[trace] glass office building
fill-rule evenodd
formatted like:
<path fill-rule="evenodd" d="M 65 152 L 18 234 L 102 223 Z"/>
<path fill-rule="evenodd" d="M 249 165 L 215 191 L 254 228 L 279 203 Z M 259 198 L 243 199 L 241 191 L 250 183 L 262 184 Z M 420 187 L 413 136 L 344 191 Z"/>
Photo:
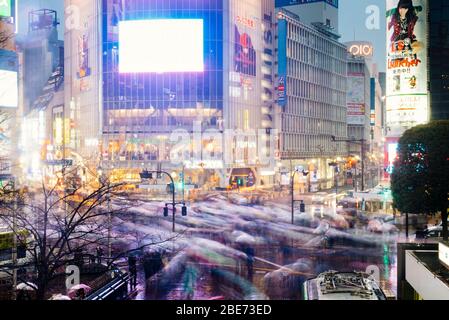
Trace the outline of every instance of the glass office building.
<path fill-rule="evenodd" d="M 67 20 L 72 21 L 71 16 L 81 16 L 80 24 L 66 29 L 65 37 L 67 78 L 71 79 L 66 89 L 66 108 L 74 117 L 75 148 L 86 158 L 90 157 L 101 163 L 101 168 L 125 174 L 131 180 L 139 180 L 138 172 L 144 168 L 153 169 L 162 167 L 168 170 L 180 170 L 182 165 L 173 163 L 172 154 L 177 153 L 190 158 L 186 165 L 187 171 L 208 171 L 208 176 L 215 176 L 224 187 L 231 178 L 233 170 L 255 176 L 269 174 L 273 175 L 273 170 L 258 171 L 257 154 L 273 147 L 268 138 L 261 143 L 250 138 L 227 141 L 225 130 L 248 132 L 261 130 L 269 135 L 274 125 L 273 87 L 274 83 L 274 3 L 269 0 L 212 0 L 206 1 L 168 0 L 98 0 L 87 3 L 79 0 L 66 0 Z M 172 139 L 174 130 L 183 130 L 192 136 L 198 131 L 203 133 L 201 140 L 180 148 Z M 222 134 L 222 141 L 203 135 L 211 130 Z"/>
<path fill-rule="evenodd" d="M 201 120 L 203 127 L 216 127 L 223 119 L 223 1 L 219 0 L 195 2 L 183 0 L 173 1 L 131 1 L 103 0 L 103 112 L 103 133 L 108 142 L 107 159 L 114 161 L 163 161 L 169 159 L 169 145 L 165 153 L 160 148 L 162 139 L 166 139 L 173 130 L 182 128 L 192 132 L 195 121 Z M 121 73 L 119 69 L 120 62 L 119 51 L 119 24 L 123 21 L 148 20 L 158 20 L 160 19 L 199 19 L 203 21 L 204 31 L 204 72 L 137 73 Z M 139 41 L 146 42 L 145 33 L 141 32 Z"/>

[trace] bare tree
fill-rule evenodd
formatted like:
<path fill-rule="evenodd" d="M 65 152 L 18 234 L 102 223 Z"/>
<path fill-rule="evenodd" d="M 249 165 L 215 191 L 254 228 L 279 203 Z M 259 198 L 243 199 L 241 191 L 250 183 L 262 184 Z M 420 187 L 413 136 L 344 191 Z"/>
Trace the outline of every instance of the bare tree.
<path fill-rule="evenodd" d="M 92 247 L 104 242 L 107 238 L 107 215 L 118 213 L 108 209 L 105 205 L 119 188 L 121 184 L 112 184 L 106 181 L 100 182 L 99 186 L 93 191 L 86 193 L 72 181 L 64 181 L 66 176 L 72 175 L 72 171 L 66 171 L 64 175 L 60 175 L 56 182 L 50 187 L 43 181 L 40 187 L 32 191 L 19 192 L 12 189 L 4 192 L 2 200 L 6 197 L 15 197 L 15 201 L 2 201 L 0 208 L 0 221 L 12 230 L 19 239 L 26 233 L 27 239 L 18 241 L 26 241 L 26 248 L 29 258 L 27 262 L 19 266 L 23 268 L 32 267 L 36 273 L 32 280 L 36 287 L 37 299 L 44 299 L 50 282 L 65 271 L 65 266 L 73 262 L 75 253 L 87 250 Z M 18 267 L 13 265 L 3 266 L 3 271 L 11 270 Z M 30 279 L 19 279 L 26 283 Z"/>

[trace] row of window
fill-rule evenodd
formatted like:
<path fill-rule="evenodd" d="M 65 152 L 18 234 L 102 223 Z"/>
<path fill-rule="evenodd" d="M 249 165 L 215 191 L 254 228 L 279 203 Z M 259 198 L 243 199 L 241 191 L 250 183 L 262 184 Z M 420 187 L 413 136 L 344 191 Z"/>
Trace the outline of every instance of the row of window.
<path fill-rule="evenodd" d="M 346 122 L 347 110 L 346 106 L 337 106 L 327 103 L 321 103 L 313 101 L 307 99 L 303 99 L 295 97 L 288 97 L 288 103 L 284 113 L 298 116 L 302 116 L 313 117 L 321 119 L 325 119 L 338 122 Z"/>
<path fill-rule="evenodd" d="M 312 83 L 319 84 L 325 87 L 331 88 L 342 91 L 346 91 L 346 70 L 345 68 L 344 73 L 336 74 L 328 70 L 324 70 L 313 66 L 290 59 L 288 61 L 288 75 L 294 78 L 300 79 Z"/>
<path fill-rule="evenodd" d="M 346 103 L 346 95 L 345 91 L 339 91 L 311 83 L 291 78 L 287 78 L 287 95 L 290 96 L 308 99 L 309 100 L 324 103 L 330 103 L 337 106 L 344 106 Z"/>
<path fill-rule="evenodd" d="M 295 151 L 301 153 L 307 152 L 312 153 L 317 156 L 323 156 L 321 155 L 332 153 L 333 155 L 342 154 L 346 151 L 344 144 L 337 144 L 332 142 L 329 136 L 312 136 L 304 134 L 282 134 L 282 151 Z"/>
<path fill-rule="evenodd" d="M 295 24 L 293 20 L 289 20 L 288 29 L 288 38 L 296 42 L 304 44 L 304 45 L 316 50 L 329 56 L 332 56 L 338 59 L 344 60 L 346 57 L 346 51 L 343 45 L 334 42 L 314 31 L 311 27 Z"/>
<path fill-rule="evenodd" d="M 173 10 L 180 10 L 178 9 L 195 11 L 200 10 L 223 10 L 223 0 L 209 0 L 205 1 L 201 0 L 150 0 L 152 1 L 144 0 L 125 0 L 124 3 L 126 10 L 135 11 L 147 11 L 152 10 L 156 11 Z M 113 0 L 103 0 L 108 2 L 111 6 L 112 3 L 121 3 L 121 1 Z"/>
<path fill-rule="evenodd" d="M 322 69 L 331 71 L 338 74 L 344 74 L 346 69 L 346 64 L 345 60 L 339 60 L 332 56 L 324 54 L 324 53 L 310 48 L 300 43 L 291 40 L 287 40 L 287 56 L 288 58 L 303 62 L 318 67 Z"/>
<path fill-rule="evenodd" d="M 287 115 L 282 115 L 282 131 L 290 133 L 302 133 L 311 135 L 320 134 L 339 136 L 344 136 L 346 133 L 346 123 L 325 120 L 323 119 L 318 119 L 303 117 Z"/>

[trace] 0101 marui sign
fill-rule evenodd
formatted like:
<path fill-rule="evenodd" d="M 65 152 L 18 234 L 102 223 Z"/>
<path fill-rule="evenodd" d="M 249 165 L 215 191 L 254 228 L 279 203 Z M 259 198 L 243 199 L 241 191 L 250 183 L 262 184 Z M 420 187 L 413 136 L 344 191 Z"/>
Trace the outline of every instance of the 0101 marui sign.
<path fill-rule="evenodd" d="M 396 129 L 408 127 L 428 122 L 428 99 L 427 84 L 428 80 L 427 71 L 427 32 L 428 28 L 427 9 L 427 0 L 387 0 L 387 120 L 388 126 Z"/>

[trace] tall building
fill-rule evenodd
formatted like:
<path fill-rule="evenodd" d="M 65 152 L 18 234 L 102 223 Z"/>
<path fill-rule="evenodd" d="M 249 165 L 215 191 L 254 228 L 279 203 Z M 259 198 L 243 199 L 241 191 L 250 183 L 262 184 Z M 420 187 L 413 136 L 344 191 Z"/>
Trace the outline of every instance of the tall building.
<path fill-rule="evenodd" d="M 66 61 L 65 104 L 74 121 L 69 147 L 105 170 L 115 179 L 138 181 L 141 170 L 162 168 L 166 170 L 180 171 L 184 166 L 186 178 L 194 183 L 225 187 L 236 178 L 241 186 L 251 186 L 263 179 L 274 180 L 274 164 L 269 159 L 273 143 L 270 143 L 274 112 L 273 99 L 273 41 L 274 9 L 272 1 L 248 0 L 218 0 L 195 2 L 183 0 L 163 1 L 98 0 L 93 1 L 65 0 L 69 25 L 72 17 L 81 17 L 81 23 L 74 22 L 65 32 L 65 57 Z M 237 138 L 234 132 L 241 132 Z"/>
<path fill-rule="evenodd" d="M 0 184 L 9 179 L 15 174 L 14 169 L 18 163 L 15 162 L 16 156 L 16 134 L 15 130 L 16 126 L 16 116 L 18 105 L 18 59 L 16 50 L 15 35 L 15 19 L 16 13 L 15 6 L 13 1 L 3 1 L 0 5 Z"/>
<path fill-rule="evenodd" d="M 429 37 L 429 70 L 430 92 L 431 120 L 449 120 L 449 32 L 449 2 L 445 1 L 429 1 Z"/>
<path fill-rule="evenodd" d="M 28 181 L 41 182 L 43 172 L 58 170 L 53 161 L 61 161 L 69 157 L 61 144 L 55 141 L 55 137 L 64 135 L 64 127 L 70 130 L 70 124 L 55 119 L 52 114 L 64 109 L 64 46 L 63 41 L 58 40 L 57 27 L 59 23 L 57 12 L 46 8 L 28 12 L 28 33 L 18 36 L 17 41 L 19 60 L 19 110 L 21 125 L 19 145 L 20 154 L 19 158 L 23 177 Z"/>
<path fill-rule="evenodd" d="M 449 50 L 449 4 L 445 1 L 419 0 L 387 0 L 387 64 L 386 99 L 387 119 L 386 166 L 389 173 L 393 171 L 393 163 L 397 153 L 397 143 L 404 131 L 417 125 L 426 123 L 432 120 L 438 120 L 449 119 L 449 64 L 447 57 Z M 409 10 L 397 10 L 401 8 Z"/>
<path fill-rule="evenodd" d="M 347 119 L 348 129 L 348 138 L 356 140 L 365 139 L 368 143 L 370 140 L 371 96 L 371 74 L 370 67 L 365 57 L 358 55 L 358 56 L 348 53 L 348 67 L 347 71 L 348 81 L 347 103 L 348 109 Z M 350 148 L 348 152 L 353 152 L 354 148 Z"/>
<path fill-rule="evenodd" d="M 338 4 L 339 6 L 338 0 L 316 0 L 312 1 L 296 0 L 275 0 L 276 8 L 284 8 L 300 17 L 301 21 L 306 24 L 312 24 L 322 32 L 326 33 L 329 37 L 339 38 L 338 32 L 339 22 Z"/>
<path fill-rule="evenodd" d="M 315 26 L 302 22 L 302 15 L 298 16 L 288 10 L 293 9 L 300 12 L 308 6 L 299 5 L 282 8 L 278 8 L 278 27 L 277 31 L 278 39 L 277 53 L 278 57 L 278 103 L 280 107 L 278 117 L 280 132 L 280 176 L 281 183 L 290 184 L 288 172 L 298 165 L 310 173 L 307 178 L 300 175 L 300 183 L 302 192 L 331 188 L 336 180 L 335 171 L 328 164 L 335 161 L 337 157 L 346 155 L 346 145 L 332 142 L 332 135 L 341 140 L 347 138 L 346 113 L 346 77 L 347 73 L 346 54 L 346 47 Z"/>
<path fill-rule="evenodd" d="M 428 0 L 387 0 L 387 91 L 386 95 L 388 138 L 392 144 L 396 143 L 399 137 L 409 128 L 428 122 L 430 114 L 428 88 L 428 48 Z"/>

